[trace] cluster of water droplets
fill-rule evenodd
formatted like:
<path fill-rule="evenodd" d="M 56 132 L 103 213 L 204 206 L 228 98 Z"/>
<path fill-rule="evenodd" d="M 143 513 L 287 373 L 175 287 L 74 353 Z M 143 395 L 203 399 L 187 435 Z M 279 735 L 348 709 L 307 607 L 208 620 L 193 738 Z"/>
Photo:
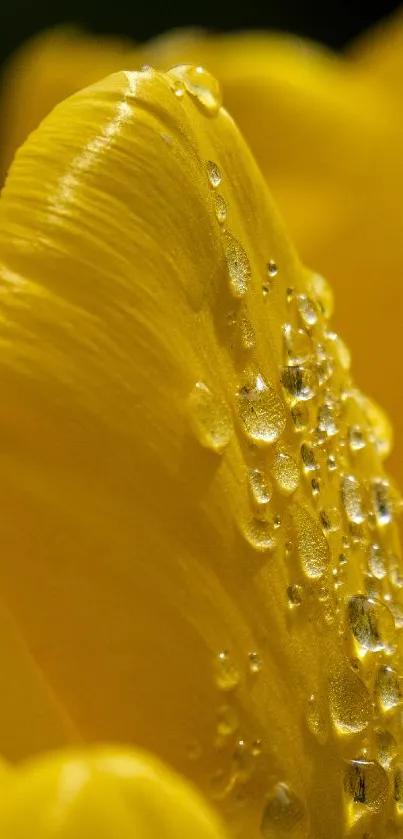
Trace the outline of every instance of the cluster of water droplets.
<path fill-rule="evenodd" d="M 225 199 L 220 165 L 212 159 L 206 162 L 206 176 L 220 233 L 227 272 L 226 283 L 236 309 L 231 309 L 231 325 L 239 331 L 245 359 L 235 392 L 219 398 L 208 383 L 196 382 L 189 398 L 191 424 L 199 443 L 222 456 L 235 433 L 245 442 L 245 481 L 250 513 L 239 525 L 248 549 L 265 554 L 276 574 L 276 563 L 286 563 L 289 578 L 284 591 L 284 609 L 291 620 L 305 609 L 314 615 L 319 636 L 331 629 L 338 637 L 338 658 L 328 666 L 326 698 L 307 694 L 306 726 L 322 747 L 333 737 L 339 745 L 346 830 L 362 822 L 366 828 L 373 814 L 384 813 L 390 835 L 397 835 L 399 817 L 403 816 L 403 756 L 398 753 L 402 735 L 403 665 L 397 648 L 403 624 L 403 583 L 393 522 L 401 507 L 401 498 L 379 464 L 391 447 L 390 425 L 381 410 L 355 387 L 350 376 L 350 351 L 328 323 L 333 313 L 333 295 L 325 279 L 317 274 L 295 278 L 282 275 L 282 265 L 271 251 L 256 277 L 244 245 L 230 231 L 231 207 Z M 212 794 L 220 799 L 251 777 L 262 752 L 261 732 L 250 743 L 244 739 L 235 696 L 245 672 L 258 679 L 265 662 L 256 651 L 241 665 L 232 660 L 231 650 L 218 651 L 213 670 L 218 693 L 216 741 L 218 745 L 232 743 L 233 755 L 230 773 L 219 770 L 213 778 Z M 262 305 L 269 305 L 274 286 L 284 297 L 285 320 L 282 326 L 282 360 L 274 377 L 258 364 L 259 350 L 256 326 L 246 312 L 251 287 L 262 295 Z M 261 834 L 269 839 L 284 835 L 309 836 L 308 809 L 284 777 L 279 778 L 262 803 Z M 222 101 L 214 79 L 200 68 L 187 67 L 177 70 L 173 87 L 176 97 L 189 93 L 209 115 L 218 113 Z"/>

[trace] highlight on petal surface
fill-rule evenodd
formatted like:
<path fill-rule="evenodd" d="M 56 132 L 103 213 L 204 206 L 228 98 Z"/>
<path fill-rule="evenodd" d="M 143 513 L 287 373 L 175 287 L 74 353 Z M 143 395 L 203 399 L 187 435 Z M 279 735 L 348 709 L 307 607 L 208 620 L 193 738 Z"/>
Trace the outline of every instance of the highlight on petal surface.
<path fill-rule="evenodd" d="M 224 833 L 219 821 L 192 787 L 156 759 L 142 752 L 103 746 L 85 751 L 54 753 L 18 767 L 0 804 L 0 831 L 4 839 L 69 839 L 130 839 L 134 836 L 144 839 L 157 839 L 162 835 L 168 839 L 181 839 L 191 835 L 198 839 L 223 839 Z"/>
<path fill-rule="evenodd" d="M 280 223 L 263 178 L 233 120 L 221 106 L 216 80 L 187 66 L 165 74 L 120 72 L 62 102 L 18 152 L 0 199 L 0 420 L 3 432 L 2 516 L 1 591 L 26 646 L 78 735 L 87 740 L 127 741 L 152 751 L 195 782 L 220 811 L 233 835 L 275 837 L 292 829 L 299 836 L 342 835 L 352 829 L 381 836 L 386 822 L 398 829 L 399 758 L 385 759 L 385 741 L 401 742 L 401 714 L 391 713 L 379 691 L 401 678 L 402 578 L 396 518 L 402 503 L 381 462 L 391 438 L 351 379 L 349 351 L 330 324 L 333 297 L 324 280 L 303 268 Z M 217 218 L 217 193 L 225 200 L 226 219 Z"/>

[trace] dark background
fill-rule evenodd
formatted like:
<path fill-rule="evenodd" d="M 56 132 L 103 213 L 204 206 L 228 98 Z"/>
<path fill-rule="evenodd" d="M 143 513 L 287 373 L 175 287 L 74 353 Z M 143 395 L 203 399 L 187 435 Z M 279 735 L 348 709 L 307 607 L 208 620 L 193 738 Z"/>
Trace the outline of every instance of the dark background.
<path fill-rule="evenodd" d="M 372 24 L 398 7 L 399 3 L 388 0 L 377 0 L 372 4 L 367 0 L 282 0 L 240 0 L 230 3 L 222 0 L 150 0 L 64 0 L 0 0 L 0 64 L 27 37 L 47 27 L 62 23 L 76 23 L 93 32 L 127 35 L 137 40 L 144 40 L 173 27 L 184 26 L 199 26 L 210 29 L 223 30 L 246 28 L 274 28 L 291 32 L 317 40 L 337 49 L 341 48 L 351 39 Z"/>

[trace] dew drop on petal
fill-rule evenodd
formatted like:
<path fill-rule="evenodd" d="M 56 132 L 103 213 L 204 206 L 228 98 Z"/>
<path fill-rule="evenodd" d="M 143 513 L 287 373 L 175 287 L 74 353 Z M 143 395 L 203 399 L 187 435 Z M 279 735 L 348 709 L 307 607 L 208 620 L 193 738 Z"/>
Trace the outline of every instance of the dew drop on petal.
<path fill-rule="evenodd" d="M 306 331 L 302 329 L 296 329 L 289 323 L 283 324 L 283 335 L 285 358 L 287 365 L 298 365 L 303 364 L 311 359 L 313 354 L 312 344 L 310 337 Z"/>
<path fill-rule="evenodd" d="M 260 373 L 251 373 L 238 389 L 236 398 L 238 414 L 246 435 L 254 442 L 261 445 L 271 444 L 279 438 L 285 427 L 286 417 L 284 407 L 275 388 L 263 378 Z"/>
<path fill-rule="evenodd" d="M 394 624 L 393 617 L 388 608 L 383 604 L 369 597 L 360 594 L 348 598 L 347 603 L 347 617 L 349 626 L 354 637 L 361 648 L 371 651 L 378 651 L 383 649 L 389 645 L 394 635 Z"/>
<path fill-rule="evenodd" d="M 267 264 L 267 272 L 270 278 L 274 278 L 277 274 L 278 272 L 278 268 L 277 264 L 273 260 L 269 260 Z"/>
<path fill-rule="evenodd" d="M 375 733 L 375 738 L 378 760 L 383 767 L 387 769 L 390 765 L 397 753 L 397 743 L 395 738 L 389 731 L 381 729 L 377 729 Z"/>
<path fill-rule="evenodd" d="M 292 406 L 290 411 L 294 429 L 296 433 L 300 433 L 308 429 L 310 422 L 310 417 L 309 408 L 307 404 L 303 402 L 299 402 Z"/>
<path fill-rule="evenodd" d="M 219 83 L 216 78 L 200 66 L 192 65 L 181 65 L 174 68 L 170 73 L 171 77 L 179 79 L 183 84 L 186 90 L 191 96 L 195 98 L 204 111 L 212 115 L 217 115 L 222 104 L 222 93 Z"/>
<path fill-rule="evenodd" d="M 362 731 L 368 726 L 372 715 L 372 703 L 368 690 L 358 675 L 347 667 L 339 672 L 331 679 L 329 697 L 331 717 L 336 730 L 341 734 L 349 734 Z"/>
<path fill-rule="evenodd" d="M 261 833 L 264 839 L 277 839 L 280 837 L 294 837 L 300 839 L 307 839 L 309 832 L 309 827 L 306 809 L 301 801 L 286 783 L 278 783 L 272 789 L 266 798 L 261 820 Z"/>
<path fill-rule="evenodd" d="M 357 425 L 351 425 L 348 430 L 348 440 L 349 446 L 352 452 L 356 452 L 362 449 L 366 446 L 366 441 L 365 430 L 361 426 Z"/>
<path fill-rule="evenodd" d="M 327 280 L 319 274 L 315 273 L 309 278 L 308 285 L 312 296 L 320 306 L 325 317 L 328 319 L 332 317 L 334 310 L 334 299 L 332 290 Z"/>
<path fill-rule="evenodd" d="M 382 710 L 387 711 L 393 710 L 398 706 L 402 699 L 400 689 L 398 676 L 396 672 L 392 667 L 386 666 L 381 666 L 378 670 L 375 683 L 375 690 L 379 704 Z"/>
<path fill-rule="evenodd" d="M 347 517 L 349 521 L 355 524 L 361 524 L 365 519 L 363 507 L 361 487 L 357 479 L 352 475 L 346 475 L 342 477 L 341 484 L 341 492 L 344 509 Z"/>
<path fill-rule="evenodd" d="M 226 232 L 226 242 L 225 253 L 229 277 L 230 289 L 233 295 L 238 298 L 243 297 L 247 292 L 251 276 L 251 270 L 249 260 L 245 250 L 240 243 L 231 233 Z"/>
<path fill-rule="evenodd" d="M 261 669 L 261 660 L 259 654 L 255 651 L 249 653 L 248 657 L 249 669 L 252 674 L 257 674 Z"/>
<path fill-rule="evenodd" d="M 250 490 L 253 500 L 259 506 L 265 506 L 270 502 L 273 492 L 273 488 L 269 478 L 265 476 L 263 472 L 258 469 L 251 469 L 249 472 L 249 482 Z"/>
<path fill-rule="evenodd" d="M 319 578 L 323 575 L 330 561 L 330 551 L 328 543 L 316 518 L 307 508 L 299 504 L 293 507 L 292 515 L 293 523 L 296 534 L 298 551 L 302 567 L 307 576 L 314 579 Z"/>
<path fill-rule="evenodd" d="M 304 442 L 301 446 L 301 457 L 303 465 L 304 472 L 307 474 L 318 469 L 318 464 L 314 450 L 310 445 Z"/>
<path fill-rule="evenodd" d="M 389 480 L 378 478 L 371 481 L 371 486 L 374 510 L 378 525 L 382 526 L 388 524 L 393 520 L 392 507 L 389 493 L 390 489 Z"/>
<path fill-rule="evenodd" d="M 290 495 L 298 488 L 300 481 L 300 475 L 298 466 L 294 458 L 291 453 L 284 449 L 279 449 L 275 454 L 272 465 L 272 472 L 278 488 L 283 495 Z"/>
<path fill-rule="evenodd" d="M 344 780 L 344 789 L 349 804 L 355 806 L 361 806 L 373 811 L 378 811 L 383 807 L 387 800 L 389 789 L 388 777 L 385 771 L 381 765 L 375 761 L 359 760 L 353 760 L 348 763 L 345 771 Z"/>
<path fill-rule="evenodd" d="M 341 526 L 341 516 L 338 508 L 334 507 L 325 507 L 320 512 L 320 517 L 322 526 L 324 531 L 328 533 L 333 533 L 339 531 Z"/>
<path fill-rule="evenodd" d="M 386 566 L 386 557 L 384 552 L 378 544 L 373 543 L 369 545 L 368 554 L 368 567 L 371 574 L 377 579 L 383 579 L 386 575 L 387 571 Z"/>
<path fill-rule="evenodd" d="M 268 551 L 272 551 L 276 546 L 276 541 L 273 529 L 273 525 L 271 522 L 258 518 L 253 518 L 245 524 L 243 532 L 246 540 L 255 550 L 263 552 Z"/>
<path fill-rule="evenodd" d="M 222 179 L 220 170 L 216 163 L 212 161 L 207 161 L 206 167 L 207 169 L 207 173 L 208 179 L 210 183 L 213 188 L 217 188 L 220 184 Z"/>
<path fill-rule="evenodd" d="M 230 411 L 227 405 L 214 394 L 207 385 L 199 381 L 194 386 L 188 398 L 188 410 L 189 422 L 196 437 L 201 445 L 218 453 L 222 452 L 230 440 L 232 433 L 232 420 Z"/>
<path fill-rule="evenodd" d="M 281 381 L 287 396 L 291 402 L 308 401 L 316 396 L 317 392 L 318 384 L 317 378 L 314 372 L 310 369 L 301 365 L 283 367 Z"/>
<path fill-rule="evenodd" d="M 227 215 L 227 208 L 226 201 L 220 193 L 215 193 L 214 197 L 215 211 L 216 217 L 219 223 L 222 224 L 225 222 Z"/>
<path fill-rule="evenodd" d="M 316 324 L 318 319 L 318 309 L 316 303 L 310 298 L 304 294 L 298 294 L 297 297 L 297 305 L 300 316 L 302 320 L 306 326 L 310 327 Z"/>
<path fill-rule="evenodd" d="M 218 654 L 215 664 L 216 682 L 218 688 L 223 691 L 233 691 L 238 686 L 240 679 L 239 671 L 232 660 L 227 649 Z"/>
<path fill-rule="evenodd" d="M 294 608 L 299 605 L 303 602 L 304 592 L 303 587 L 297 584 L 293 584 L 288 586 L 286 591 L 289 604 L 290 608 Z"/>

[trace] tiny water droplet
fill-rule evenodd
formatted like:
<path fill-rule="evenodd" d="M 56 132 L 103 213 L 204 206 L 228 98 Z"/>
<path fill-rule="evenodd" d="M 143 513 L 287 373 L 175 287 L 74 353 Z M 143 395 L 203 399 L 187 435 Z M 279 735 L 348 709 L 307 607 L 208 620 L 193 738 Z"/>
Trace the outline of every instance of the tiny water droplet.
<path fill-rule="evenodd" d="M 333 533 L 339 531 L 341 526 L 341 516 L 338 508 L 334 507 L 325 507 L 320 512 L 320 517 L 323 528 L 325 532 L 329 533 Z"/>
<path fill-rule="evenodd" d="M 365 430 L 361 426 L 357 425 L 351 425 L 348 430 L 348 440 L 351 451 L 355 452 L 363 449 L 366 445 Z"/>
<path fill-rule="evenodd" d="M 251 469 L 249 472 L 249 484 L 252 497 L 255 503 L 259 506 L 265 506 L 270 502 L 273 492 L 273 488 L 269 479 L 258 469 Z"/>
<path fill-rule="evenodd" d="M 372 496 L 375 515 L 378 525 L 382 526 L 388 524 L 392 521 L 392 511 L 389 493 L 390 486 L 388 481 L 385 479 L 379 478 L 373 480 L 371 483 Z"/>
<path fill-rule="evenodd" d="M 318 469 L 318 463 L 313 448 L 306 443 L 301 444 L 301 457 L 303 465 L 304 472 L 308 474 L 309 473 Z"/>
<path fill-rule="evenodd" d="M 252 674 L 257 674 L 261 669 L 261 662 L 259 654 L 255 651 L 249 653 L 248 657 L 249 665 L 249 669 Z"/>
<path fill-rule="evenodd" d="M 253 518 L 245 524 L 244 535 L 247 541 L 255 550 L 263 552 L 268 551 L 273 551 L 276 546 L 276 542 L 272 523 L 259 518 Z"/>
<path fill-rule="evenodd" d="M 368 555 L 368 565 L 370 573 L 379 580 L 384 578 L 386 575 L 386 557 L 383 550 L 378 544 L 373 543 L 369 546 Z"/>
<path fill-rule="evenodd" d="M 264 839 L 278 839 L 283 836 L 301 839 L 307 839 L 309 832 L 309 827 L 307 815 L 304 805 L 294 792 L 284 783 L 278 783 L 272 788 L 265 801 L 261 822 L 261 833 Z"/>
<path fill-rule="evenodd" d="M 207 71 L 200 66 L 190 65 L 180 65 L 170 71 L 171 77 L 179 79 L 183 84 L 187 91 L 199 104 L 208 114 L 215 115 L 218 113 L 222 103 L 222 94 L 220 86 L 217 80 Z"/>
<path fill-rule="evenodd" d="M 238 686 L 240 679 L 240 675 L 238 670 L 231 658 L 228 651 L 224 650 L 218 654 L 215 664 L 216 664 L 216 683 L 218 688 L 223 691 L 233 691 Z"/>
<path fill-rule="evenodd" d="M 314 372 L 308 368 L 301 365 L 289 366 L 282 369 L 281 381 L 288 397 L 293 402 L 308 401 L 316 396 L 318 383 L 317 378 Z"/>
<path fill-rule="evenodd" d="M 239 718 L 237 710 L 233 707 L 229 705 L 223 705 L 218 708 L 217 715 L 217 733 L 219 737 L 226 738 L 230 737 L 239 728 Z"/>
<path fill-rule="evenodd" d="M 287 365 L 298 365 L 303 364 L 311 359 L 313 353 L 311 339 L 307 332 L 302 329 L 296 329 L 289 323 L 283 324 L 283 332 L 285 359 Z"/>
<path fill-rule="evenodd" d="M 207 161 L 206 167 L 207 169 L 207 173 L 208 179 L 210 183 L 213 188 L 217 188 L 221 183 L 222 178 L 219 168 L 215 162 L 211 161 Z"/>
<path fill-rule="evenodd" d="M 384 649 L 389 643 L 394 634 L 394 624 L 393 617 L 387 607 L 381 603 L 373 599 L 360 594 L 350 597 L 347 602 L 347 617 L 350 628 L 357 642 L 363 650 L 376 651 Z"/>
<path fill-rule="evenodd" d="M 343 504 L 346 515 L 349 521 L 358 524 L 362 523 L 365 519 L 363 508 L 361 488 L 357 479 L 352 475 L 346 475 L 342 477 L 341 484 L 341 491 Z"/>
<path fill-rule="evenodd" d="M 341 734 L 349 734 L 362 731 L 368 726 L 372 715 L 372 703 L 368 690 L 358 675 L 347 667 L 342 669 L 331 679 L 329 697 L 331 717 L 336 730 Z"/>
<path fill-rule="evenodd" d="M 310 327 L 316 324 L 318 319 L 318 309 L 316 303 L 310 298 L 304 294 L 298 294 L 297 297 L 297 305 L 300 316 L 305 325 Z"/>
<path fill-rule="evenodd" d="M 337 423 L 337 410 L 334 404 L 327 400 L 324 404 L 319 407 L 318 412 L 318 429 L 324 433 L 326 437 L 333 437 L 338 433 L 339 429 Z"/>
<path fill-rule="evenodd" d="M 332 472 L 336 470 L 337 468 L 337 464 L 335 456 L 333 454 L 329 454 L 327 461 L 327 466 L 329 471 Z"/>
<path fill-rule="evenodd" d="M 237 392 L 237 405 L 239 418 L 247 435 L 252 441 L 261 445 L 271 444 L 279 438 L 285 427 L 286 419 L 284 407 L 274 387 L 264 379 L 260 373 L 252 373 L 240 387 Z"/>
<path fill-rule="evenodd" d="M 230 289 L 233 295 L 238 298 L 243 297 L 247 292 L 251 276 L 251 270 L 249 260 L 245 250 L 238 240 L 231 234 L 227 230 L 226 237 L 226 246 L 225 253 L 227 264 L 230 285 Z"/>
<path fill-rule="evenodd" d="M 262 751 L 262 742 L 260 739 L 256 739 L 252 741 L 251 748 L 251 753 L 253 757 L 257 757 L 261 755 Z"/>
<path fill-rule="evenodd" d="M 288 304 L 291 304 L 294 299 L 295 293 L 295 289 L 292 287 L 288 287 L 286 290 L 286 300 Z"/>
<path fill-rule="evenodd" d="M 228 406 L 213 393 L 208 386 L 201 382 L 197 382 L 193 388 L 188 398 L 188 411 L 190 424 L 195 435 L 201 445 L 218 453 L 222 452 L 229 442 L 232 432 L 232 419 Z"/>
<path fill-rule="evenodd" d="M 374 761 L 360 760 L 353 760 L 348 763 L 345 773 L 344 780 L 344 789 L 349 803 L 354 806 L 361 805 L 372 811 L 377 811 L 381 809 L 386 802 L 388 795 L 389 788 L 388 777 L 385 771 L 381 765 Z"/>
<path fill-rule="evenodd" d="M 275 454 L 272 465 L 272 471 L 274 478 L 281 493 L 285 495 L 290 495 L 298 488 L 300 480 L 300 475 L 298 466 L 291 453 L 284 449 L 279 449 Z"/>
<path fill-rule="evenodd" d="M 275 530 L 277 530 L 281 527 L 282 523 L 282 519 L 280 515 L 278 514 L 273 517 L 273 526 Z"/>
<path fill-rule="evenodd" d="M 291 407 L 291 417 L 294 426 L 294 430 L 298 433 L 300 433 L 308 428 L 310 424 L 310 419 L 309 408 L 307 404 L 303 402 L 299 402 L 301 403 L 297 403 Z"/>
<path fill-rule="evenodd" d="M 299 555 L 303 569 L 308 577 L 313 578 L 320 578 L 324 573 L 330 561 L 330 551 L 328 543 L 316 518 L 311 513 L 309 509 L 299 504 L 294 506 L 293 510 L 292 517 L 297 539 L 297 544 Z"/>
<path fill-rule="evenodd" d="M 399 679 L 395 670 L 388 666 L 381 666 L 378 671 L 375 684 L 375 688 L 378 701 L 382 710 L 387 711 L 393 710 L 398 706 L 402 699 L 399 683 Z"/>
<path fill-rule="evenodd" d="M 267 264 L 267 272 L 270 278 L 274 278 L 277 274 L 278 272 L 278 268 L 277 264 L 273 260 L 269 260 Z"/>
<path fill-rule="evenodd" d="M 322 310 L 324 316 L 328 319 L 332 317 L 334 310 L 334 299 L 332 290 L 327 280 L 319 274 L 315 273 L 310 276 L 309 285 L 311 293 Z"/>
<path fill-rule="evenodd" d="M 289 585 L 286 590 L 288 600 L 290 608 L 294 609 L 295 607 L 300 606 L 303 600 L 304 592 L 302 585 L 295 584 L 293 585 Z"/>
<path fill-rule="evenodd" d="M 227 207 L 226 202 L 222 195 L 216 192 L 214 195 L 215 213 L 218 221 L 221 225 L 225 222 L 227 215 Z"/>
<path fill-rule="evenodd" d="M 376 744 L 378 760 L 385 769 L 389 768 L 391 763 L 397 754 L 397 743 L 395 737 L 387 730 L 378 729 L 375 733 Z"/>

